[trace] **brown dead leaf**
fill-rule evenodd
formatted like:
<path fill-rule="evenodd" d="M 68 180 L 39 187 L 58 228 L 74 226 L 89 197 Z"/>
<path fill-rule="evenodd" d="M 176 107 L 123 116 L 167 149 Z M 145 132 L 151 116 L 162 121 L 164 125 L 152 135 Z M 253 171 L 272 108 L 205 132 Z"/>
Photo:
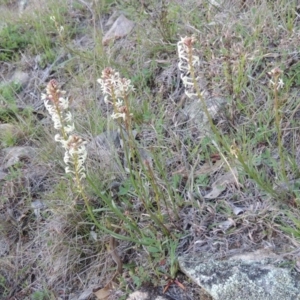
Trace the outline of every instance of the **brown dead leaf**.
<path fill-rule="evenodd" d="M 237 174 L 237 170 L 236 169 L 232 169 L 232 170 L 227 172 L 219 177 L 212 185 L 212 190 L 205 196 L 203 196 L 207 199 L 214 199 L 218 197 L 226 188 L 227 185 L 236 183 Z"/>
<path fill-rule="evenodd" d="M 97 298 L 99 300 L 107 300 L 111 293 L 110 290 L 110 288 L 106 286 L 106 287 L 103 288 L 95 292 L 94 293 L 94 294 Z"/>
<path fill-rule="evenodd" d="M 218 226 L 221 230 L 225 231 L 234 226 L 236 226 L 236 224 L 232 218 L 228 218 L 227 220 L 222 222 L 218 224 Z"/>
<path fill-rule="evenodd" d="M 214 199 L 218 197 L 226 188 L 226 186 L 224 185 L 214 185 L 213 183 L 212 188 L 211 192 L 210 192 L 205 196 L 204 197 L 204 198 L 209 199 Z"/>
<path fill-rule="evenodd" d="M 208 163 L 210 162 L 205 162 L 195 174 L 196 176 L 201 175 L 208 175 L 214 173 L 220 168 L 223 163 L 221 160 L 217 160 L 214 164 Z"/>

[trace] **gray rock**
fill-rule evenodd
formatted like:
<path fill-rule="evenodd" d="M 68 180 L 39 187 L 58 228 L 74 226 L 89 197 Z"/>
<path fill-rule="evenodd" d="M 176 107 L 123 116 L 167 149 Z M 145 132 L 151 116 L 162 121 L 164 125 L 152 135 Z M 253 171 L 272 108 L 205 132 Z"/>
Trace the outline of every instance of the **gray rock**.
<path fill-rule="evenodd" d="M 26 161 L 26 162 L 30 161 L 35 157 L 37 153 L 35 148 L 27 146 L 19 146 L 21 147 L 15 146 L 17 147 L 9 147 L 2 150 L 2 154 L 4 154 L 5 155 L 3 161 L 3 169 L 5 170 L 22 161 Z"/>
<path fill-rule="evenodd" d="M 159 295 L 154 295 L 152 292 L 152 294 L 146 291 L 136 291 L 132 293 L 131 293 L 126 300 L 166 300 L 170 299 L 163 296 Z"/>
<path fill-rule="evenodd" d="M 19 14 L 22 14 L 26 7 L 28 3 L 28 0 L 19 0 Z"/>
<path fill-rule="evenodd" d="M 17 70 L 13 75 L 11 79 L 11 83 L 12 82 L 15 84 L 21 85 L 23 89 L 25 87 L 29 81 L 29 74 L 25 72 L 23 72 L 19 70 Z"/>
<path fill-rule="evenodd" d="M 196 283 L 204 289 L 216 300 L 293 300 L 300 299 L 300 274 L 290 268 L 279 267 L 279 258 L 274 254 L 263 249 L 254 252 L 232 257 L 225 260 L 217 260 L 206 255 L 200 257 L 191 255 L 179 257 L 179 265 L 181 270 Z"/>
<path fill-rule="evenodd" d="M 209 126 L 209 121 L 207 116 L 202 106 L 202 104 L 200 100 L 199 99 L 190 100 L 183 110 L 183 113 L 188 116 L 189 120 L 195 123 L 199 129 L 204 130 L 208 130 Z M 222 98 L 215 97 L 213 98 L 209 98 L 205 99 L 207 107 L 207 109 L 212 119 L 215 119 L 218 115 L 221 109 L 224 108 L 225 104 L 226 104 L 226 100 Z"/>
<path fill-rule="evenodd" d="M 121 38 L 129 34 L 133 28 L 135 23 L 127 19 L 123 14 L 119 16 L 110 29 L 105 35 L 103 38 L 103 42 L 102 40 L 103 45 L 106 45 L 112 40 Z"/>
<path fill-rule="evenodd" d="M 7 173 L 2 171 L 0 168 L 0 181 L 4 179 L 5 179 L 5 178 L 7 175 Z"/>

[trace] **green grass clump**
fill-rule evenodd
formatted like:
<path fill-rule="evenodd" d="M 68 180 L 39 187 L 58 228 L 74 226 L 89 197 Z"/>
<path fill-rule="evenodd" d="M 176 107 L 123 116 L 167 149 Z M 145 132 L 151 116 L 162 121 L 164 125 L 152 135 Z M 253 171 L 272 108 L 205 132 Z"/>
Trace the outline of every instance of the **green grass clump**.
<path fill-rule="evenodd" d="M 33 34 L 25 27 L 24 29 L 24 24 L 7 24 L 0 32 L 0 39 L 1 43 L 0 54 L 0 61 L 8 61 L 17 60 L 21 52 L 25 50 L 32 42 Z"/>
<path fill-rule="evenodd" d="M 22 89 L 22 85 L 18 83 L 12 82 L 11 83 L 3 84 L 0 85 L 0 100 L 4 105 L 13 106 L 16 104 L 16 96 Z"/>

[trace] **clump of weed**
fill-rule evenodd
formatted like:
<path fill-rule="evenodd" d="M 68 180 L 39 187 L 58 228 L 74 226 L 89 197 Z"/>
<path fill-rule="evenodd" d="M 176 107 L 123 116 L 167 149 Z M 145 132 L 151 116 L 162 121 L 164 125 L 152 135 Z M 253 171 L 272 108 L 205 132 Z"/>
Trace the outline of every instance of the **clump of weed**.
<path fill-rule="evenodd" d="M 12 83 L 2 84 L 0 86 L 0 100 L 2 103 L 2 105 L 12 107 L 15 105 L 16 101 L 16 96 L 22 89 L 22 85 L 14 82 L 10 82 Z"/>
<path fill-rule="evenodd" d="M 164 42 L 169 43 L 170 41 L 170 43 L 175 41 L 175 36 L 176 28 L 178 17 L 178 11 L 176 5 L 167 0 L 164 0 L 160 1 L 159 5 L 155 7 L 155 11 L 149 21 L 153 24 L 154 28 L 157 28 L 162 37 Z"/>
<path fill-rule="evenodd" d="M 0 32 L 1 47 L 0 52 L 0 61 L 10 61 L 17 60 L 19 56 L 21 51 L 23 51 L 32 43 L 32 39 L 33 35 L 31 33 L 28 29 L 24 27 L 24 24 L 7 24 Z"/>

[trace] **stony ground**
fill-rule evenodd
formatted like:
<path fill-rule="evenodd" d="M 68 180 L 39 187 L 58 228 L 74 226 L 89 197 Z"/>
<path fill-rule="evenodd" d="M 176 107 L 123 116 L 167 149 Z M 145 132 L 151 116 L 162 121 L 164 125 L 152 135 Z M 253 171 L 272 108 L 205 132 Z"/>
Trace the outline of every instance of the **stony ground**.
<path fill-rule="evenodd" d="M 0 143 L 0 294 L 3 299 L 123 299 L 138 288 L 161 296 L 167 284 L 171 284 L 165 295 L 169 299 L 210 299 L 201 289 L 178 270 L 176 255 L 192 253 L 212 253 L 219 257 L 264 248 L 280 253 L 288 253 L 294 269 L 299 270 L 299 179 L 299 86 L 300 82 L 299 47 L 299 4 L 286 1 L 113 1 L 54 1 L 31 0 L 25 1 L 1 0 L 0 5 Z M 108 228 L 117 228 L 121 236 L 130 237 L 127 241 L 116 239 L 116 249 L 111 249 L 111 235 L 99 230 L 88 213 L 83 199 L 74 191 L 72 180 L 64 172 L 63 151 L 54 140 L 55 131 L 41 97 L 50 79 L 56 79 L 69 97 L 71 110 L 76 122 L 76 132 L 87 141 L 88 158 L 86 163 L 90 180 L 86 185 L 87 193 L 97 219 Z M 105 103 L 103 94 L 97 81 L 105 67 L 114 67 L 136 87 L 131 100 L 134 139 L 141 157 L 126 157 L 126 144 L 130 138 L 120 134 L 118 123 L 111 120 L 112 106 Z M 200 60 L 195 69 L 197 82 L 220 137 L 212 131 L 198 96 L 188 97 L 178 66 L 177 43 L 181 37 L 194 35 L 196 41 L 194 53 Z M 268 73 L 277 66 L 282 70 L 283 89 L 274 94 Z M 150 213 L 163 215 L 164 224 L 171 235 L 167 236 L 146 209 L 144 197 L 152 203 Z M 280 97 L 279 104 L 281 136 L 278 135 L 274 104 L 275 97 Z M 123 265 L 123 273 L 110 282 L 116 271 L 115 250 Z M 132 219 L 141 231 L 135 231 L 117 213 Z M 141 162 L 151 161 L 155 175 L 146 172 Z M 138 242 L 151 240 L 151 245 L 145 246 Z M 282 140 L 283 160 L 281 152 L 278 140 Z M 110 203 L 102 202 L 104 193 Z M 92 186 L 100 188 L 99 194 Z M 132 163 L 135 167 L 128 173 Z M 109 283 L 109 289 L 102 290 Z"/>

